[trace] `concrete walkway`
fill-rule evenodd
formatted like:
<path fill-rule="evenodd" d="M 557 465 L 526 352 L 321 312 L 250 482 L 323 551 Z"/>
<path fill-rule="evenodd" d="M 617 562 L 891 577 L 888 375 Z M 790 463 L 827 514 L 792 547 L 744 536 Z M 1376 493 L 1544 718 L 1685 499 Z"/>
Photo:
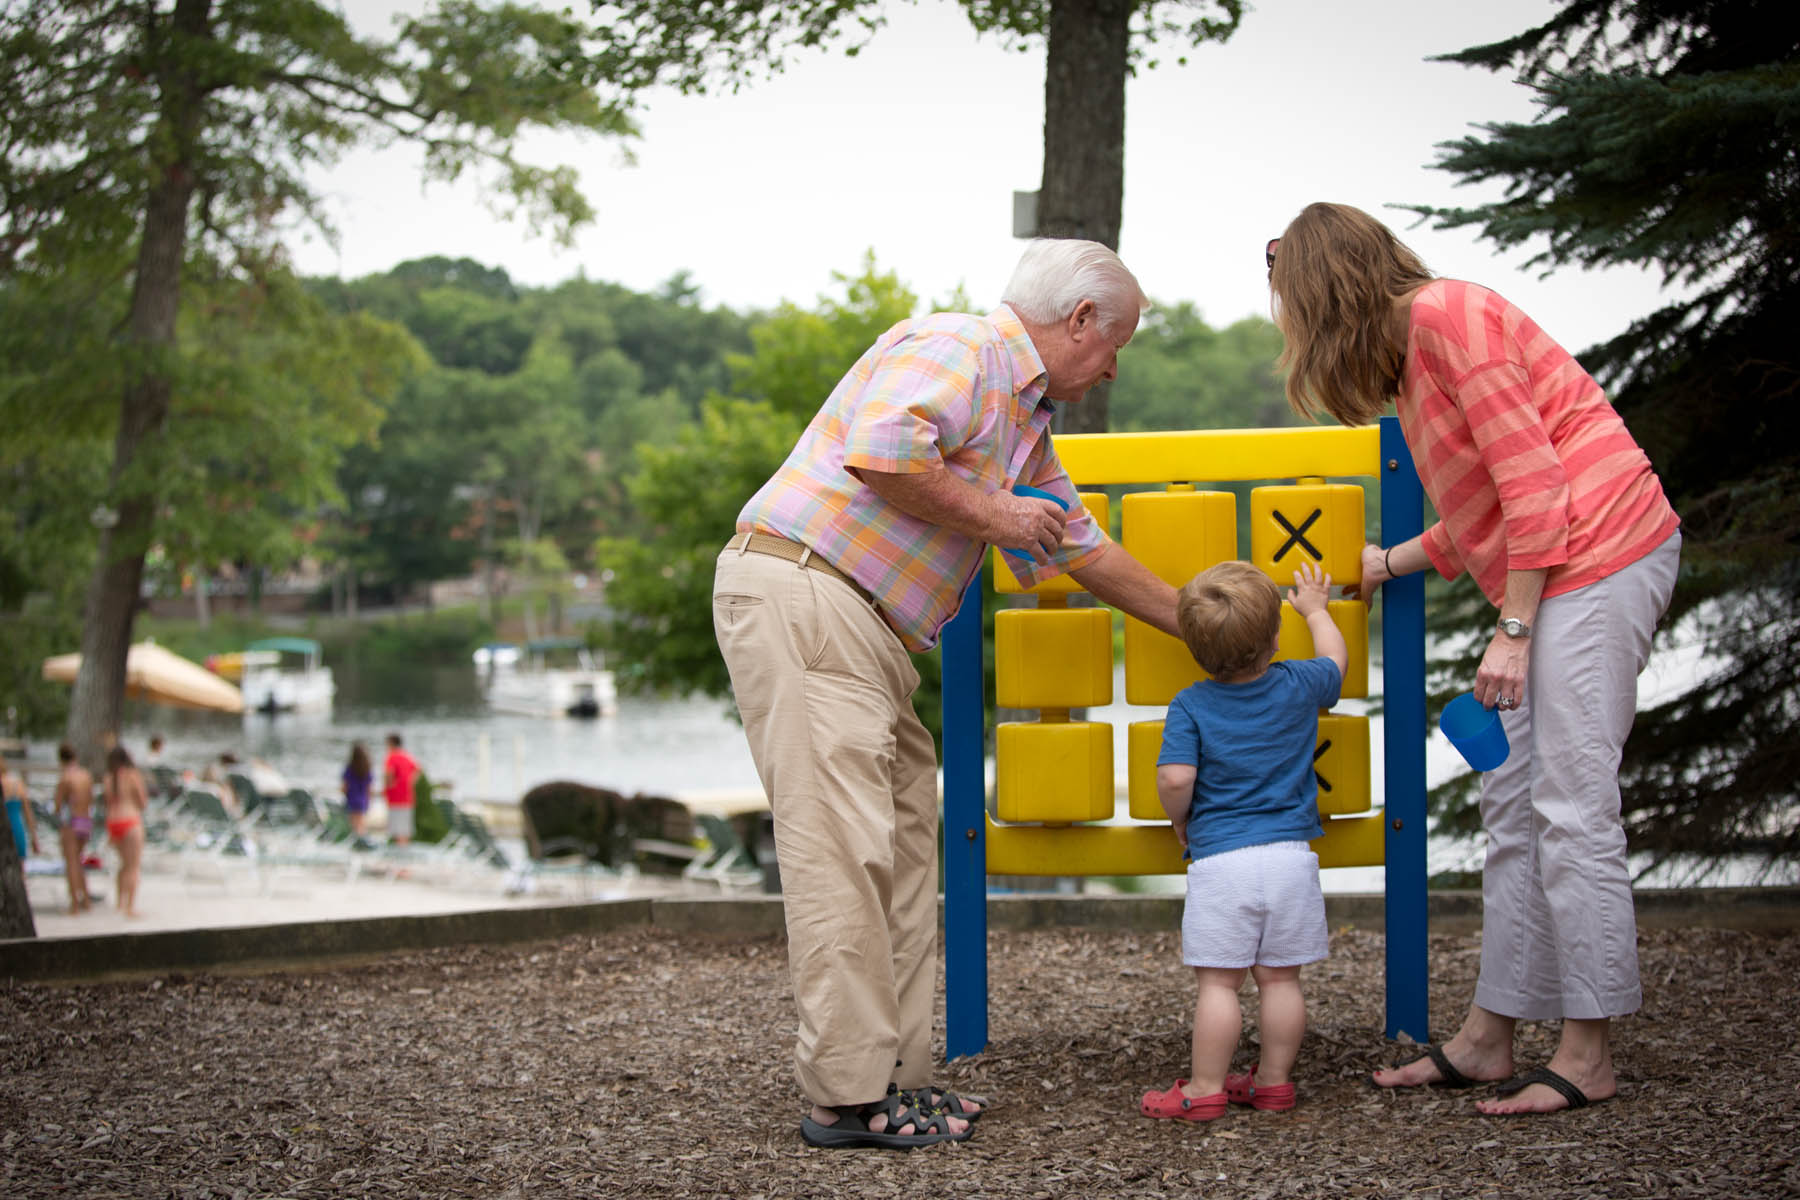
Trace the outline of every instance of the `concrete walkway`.
<path fill-rule="evenodd" d="M 718 886 L 659 876 L 606 877 L 573 873 L 523 874 L 478 867 L 419 863 L 400 873 L 389 864 L 374 863 L 356 874 L 313 867 L 268 867 L 237 859 L 191 860 L 148 854 L 137 897 L 138 917 L 127 917 L 115 907 L 117 865 L 88 872 L 90 893 L 104 898 L 83 914 L 71 914 L 62 874 L 28 873 L 27 890 L 39 939 L 102 937 L 112 935 L 479 912 L 586 902 L 663 897 L 718 897 Z"/>

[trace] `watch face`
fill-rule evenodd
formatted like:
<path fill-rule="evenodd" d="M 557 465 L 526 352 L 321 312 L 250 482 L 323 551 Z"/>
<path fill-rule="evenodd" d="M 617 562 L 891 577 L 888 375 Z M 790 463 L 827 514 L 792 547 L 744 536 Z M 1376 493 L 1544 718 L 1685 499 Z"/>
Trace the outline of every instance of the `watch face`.
<path fill-rule="evenodd" d="M 1499 626 L 1508 635 L 1516 637 L 1522 636 L 1527 632 L 1527 627 L 1524 622 L 1516 618 L 1508 618 L 1500 621 Z"/>

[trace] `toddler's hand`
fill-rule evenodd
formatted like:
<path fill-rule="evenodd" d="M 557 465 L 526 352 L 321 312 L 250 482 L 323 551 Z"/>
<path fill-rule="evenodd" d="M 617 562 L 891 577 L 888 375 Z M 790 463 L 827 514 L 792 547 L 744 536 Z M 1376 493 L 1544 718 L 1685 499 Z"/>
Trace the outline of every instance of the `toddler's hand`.
<path fill-rule="evenodd" d="M 1293 574 L 1295 587 L 1287 593 L 1287 600 L 1302 617 L 1307 617 L 1316 612 L 1326 612 L 1332 577 L 1320 571 L 1311 561 L 1303 561 Z"/>

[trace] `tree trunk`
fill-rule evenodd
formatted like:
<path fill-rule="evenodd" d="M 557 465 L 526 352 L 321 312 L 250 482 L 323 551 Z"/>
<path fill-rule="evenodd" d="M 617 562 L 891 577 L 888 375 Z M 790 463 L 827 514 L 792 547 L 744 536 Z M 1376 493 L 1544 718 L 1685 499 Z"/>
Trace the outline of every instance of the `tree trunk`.
<path fill-rule="evenodd" d="M 0 938 L 35 938 L 37 934 L 24 879 L 22 857 L 13 843 L 9 829 L 0 828 Z"/>
<path fill-rule="evenodd" d="M 1131 16 L 1135 0 L 1052 0 L 1046 52 L 1044 167 L 1037 204 L 1038 236 L 1091 239 L 1117 250 L 1120 234 L 1124 172 L 1125 103 Z M 1104 432 L 1108 426 L 1108 385 L 1102 381 L 1079 403 L 1058 408 L 1058 430 L 1069 433 Z"/>
<path fill-rule="evenodd" d="M 166 148 L 167 158 L 149 163 L 154 176 L 148 195 L 123 354 L 133 369 L 123 394 L 108 494 L 117 518 L 101 531 L 96 564 L 87 590 L 81 646 L 82 660 L 71 696 L 67 735 L 85 764 L 98 773 L 104 738 L 118 730 L 128 653 L 139 596 L 145 555 L 154 534 L 154 492 L 128 476 L 137 454 L 163 435 L 172 393 L 171 367 L 190 204 L 194 188 L 193 159 L 202 101 L 188 41 L 207 36 L 211 0 L 177 0 L 170 29 L 148 41 L 159 61 L 155 72 L 161 92 L 159 130 L 150 145 Z"/>
<path fill-rule="evenodd" d="M 196 617 L 198 625 L 202 628 L 208 628 L 210 624 L 210 609 L 208 591 L 208 575 L 197 565 L 194 570 Z"/>

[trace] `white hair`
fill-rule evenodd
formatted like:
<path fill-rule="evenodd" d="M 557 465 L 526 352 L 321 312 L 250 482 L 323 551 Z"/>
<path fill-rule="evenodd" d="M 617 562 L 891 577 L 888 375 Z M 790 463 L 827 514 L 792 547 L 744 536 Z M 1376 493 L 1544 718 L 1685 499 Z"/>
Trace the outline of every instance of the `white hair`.
<path fill-rule="evenodd" d="M 1042 238 L 1030 240 L 1002 296 L 1002 302 L 1010 306 L 1020 317 L 1037 325 L 1063 322 L 1085 299 L 1095 302 L 1100 327 L 1111 335 L 1151 305 L 1134 275 L 1125 266 L 1114 251 L 1099 242 L 1075 239 Z"/>

